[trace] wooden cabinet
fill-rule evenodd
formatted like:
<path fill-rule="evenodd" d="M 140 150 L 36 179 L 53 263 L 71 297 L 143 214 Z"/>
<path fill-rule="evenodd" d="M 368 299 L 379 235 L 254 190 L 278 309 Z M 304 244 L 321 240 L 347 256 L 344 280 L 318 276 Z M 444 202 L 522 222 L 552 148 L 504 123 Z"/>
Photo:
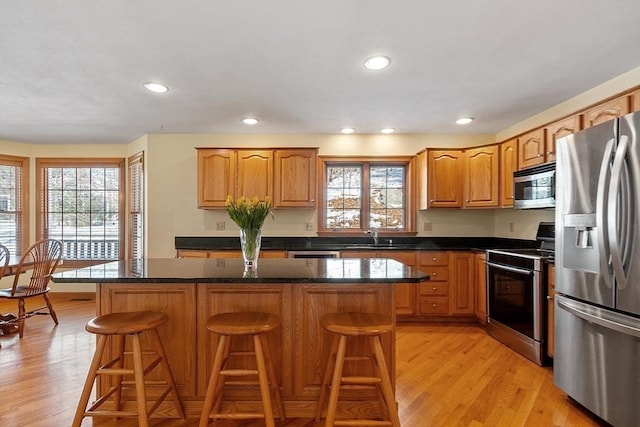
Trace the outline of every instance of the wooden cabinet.
<path fill-rule="evenodd" d="M 636 90 L 630 95 L 631 99 L 631 112 L 640 111 L 640 90 Z"/>
<path fill-rule="evenodd" d="M 347 250 L 341 252 L 341 258 L 386 258 L 393 259 L 410 266 L 416 266 L 416 253 L 412 251 L 353 251 Z M 396 314 L 401 315 L 412 315 L 416 313 L 416 284 L 396 284 L 394 287 L 394 294 L 396 310 Z"/>
<path fill-rule="evenodd" d="M 486 253 L 475 253 L 475 316 L 482 324 L 486 324 L 487 318 L 487 292 L 486 269 Z"/>
<path fill-rule="evenodd" d="M 257 197 L 262 201 L 267 197 L 273 199 L 273 163 L 274 155 L 272 150 L 237 150 L 237 179 L 235 196 L 238 197 L 242 196 L 250 198 Z"/>
<path fill-rule="evenodd" d="M 449 313 L 452 315 L 475 315 L 475 265 L 474 254 L 470 252 L 454 252 L 452 259 L 453 263 L 451 271 L 453 275 L 453 279 L 451 282 L 449 300 Z"/>
<path fill-rule="evenodd" d="M 428 194 L 429 200 L 428 207 L 444 207 L 448 208 L 462 207 L 463 201 L 463 192 L 462 185 L 464 154 L 463 150 L 428 150 Z"/>
<path fill-rule="evenodd" d="M 500 187 L 500 207 L 513 207 L 514 198 L 513 173 L 518 167 L 518 142 L 516 138 L 500 144 Z"/>
<path fill-rule="evenodd" d="M 624 95 L 598 105 L 588 110 L 583 113 L 583 120 L 585 129 L 627 114 L 631 111 L 630 108 L 631 97 L 628 95 Z"/>
<path fill-rule="evenodd" d="M 209 208 L 224 207 L 228 195 L 236 195 L 236 174 L 237 168 L 236 161 L 237 151 L 232 149 L 198 149 L 198 208 Z"/>
<path fill-rule="evenodd" d="M 545 157 L 547 162 L 555 161 L 556 157 L 556 141 L 560 138 L 574 133 L 581 130 L 581 115 L 574 115 L 558 121 L 545 127 L 546 146 Z"/>
<path fill-rule="evenodd" d="M 177 249 L 177 258 L 219 258 L 223 259 L 238 258 L 242 258 L 242 254 L 240 250 L 218 250 L 214 251 L 202 250 L 189 250 Z M 287 258 L 287 251 L 283 250 L 261 250 L 259 258 Z"/>
<path fill-rule="evenodd" d="M 521 169 L 542 164 L 546 162 L 545 155 L 545 145 L 544 130 L 543 128 L 539 128 L 522 135 L 518 140 L 518 169 Z"/>
<path fill-rule="evenodd" d="M 230 195 L 234 197 L 244 196 L 250 198 L 257 197 L 262 200 L 269 196 L 273 201 L 274 208 L 285 207 L 315 207 L 317 148 L 267 149 L 198 148 L 198 208 L 224 208 L 226 199 Z"/>
<path fill-rule="evenodd" d="M 489 145 L 465 150 L 464 175 L 464 206 L 469 208 L 482 207 L 497 207 L 499 202 L 499 161 L 500 147 L 497 145 Z"/>
<path fill-rule="evenodd" d="M 273 203 L 275 207 L 308 207 L 312 208 L 316 206 L 317 149 L 279 149 L 275 151 L 275 172 L 274 195 Z"/>
<path fill-rule="evenodd" d="M 430 280 L 419 284 L 418 310 L 418 314 L 422 315 L 431 316 L 435 315 L 444 316 L 449 315 L 449 302 L 450 272 L 449 268 L 450 260 L 450 252 L 419 252 L 417 256 L 417 268 L 430 275 Z"/>
<path fill-rule="evenodd" d="M 550 358 L 554 356 L 554 310 L 555 288 L 555 269 L 554 265 L 548 265 L 548 278 L 547 301 L 547 354 Z"/>
<path fill-rule="evenodd" d="M 451 208 L 459 207 L 472 208 L 497 207 L 499 202 L 499 148 L 496 144 L 462 150 L 427 150 L 427 174 L 428 202 L 427 207 L 432 208 L 438 207 Z M 419 156 L 418 161 L 419 168 L 418 179 L 419 185 L 424 177 L 423 160 Z M 418 185 L 419 190 L 425 186 Z M 425 208 L 421 202 L 421 208 Z"/>

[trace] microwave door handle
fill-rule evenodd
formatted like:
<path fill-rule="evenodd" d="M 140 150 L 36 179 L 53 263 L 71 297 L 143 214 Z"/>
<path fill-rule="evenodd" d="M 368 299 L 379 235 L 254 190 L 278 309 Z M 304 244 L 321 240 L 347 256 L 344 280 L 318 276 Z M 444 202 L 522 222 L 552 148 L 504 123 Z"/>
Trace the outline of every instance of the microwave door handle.
<path fill-rule="evenodd" d="M 611 215 L 608 221 L 608 233 L 610 245 L 611 259 L 614 275 L 619 289 L 623 289 L 627 286 L 626 274 L 624 268 L 621 254 L 626 246 L 626 225 L 629 213 L 628 206 L 631 197 L 629 185 L 624 185 L 623 178 L 627 177 L 625 168 L 625 160 L 629 145 L 628 137 L 624 135 L 620 139 L 614 158 L 611 174 L 611 178 L 608 195 L 608 203 L 607 210 Z M 618 227 L 624 227 L 619 230 Z"/>
<path fill-rule="evenodd" d="M 607 206 L 606 202 L 607 198 L 608 183 L 610 163 L 613 150 L 614 140 L 613 138 L 607 142 L 601 164 L 597 187 L 596 214 L 596 227 L 598 239 L 598 247 L 600 255 L 599 259 L 600 265 L 600 272 L 606 286 L 610 288 L 613 286 L 609 264 L 609 255 L 607 241 L 607 234 L 606 230 L 609 212 L 606 211 Z"/>

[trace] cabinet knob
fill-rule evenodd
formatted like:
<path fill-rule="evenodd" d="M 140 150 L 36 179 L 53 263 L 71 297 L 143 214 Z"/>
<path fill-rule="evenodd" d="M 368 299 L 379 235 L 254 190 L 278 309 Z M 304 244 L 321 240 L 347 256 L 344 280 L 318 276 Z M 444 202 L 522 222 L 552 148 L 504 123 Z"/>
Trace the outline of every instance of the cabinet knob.
<path fill-rule="evenodd" d="M 538 152 L 537 157 L 541 157 L 542 155 L 543 154 L 539 153 Z"/>
<path fill-rule="evenodd" d="M 546 152 L 546 155 L 551 155 L 552 153 L 553 152 L 550 151 Z"/>
<path fill-rule="evenodd" d="M 430 202 L 433 203 L 434 201 L 434 199 L 430 199 Z"/>
<path fill-rule="evenodd" d="M 434 272 L 433 271 L 432 276 L 436 276 L 437 274 L 438 273 Z M 434 287 L 434 289 L 435 289 L 435 288 Z"/>
<path fill-rule="evenodd" d="M 550 295 L 549 294 L 546 298 L 548 299 L 546 300 L 553 300 L 554 297 Z"/>
<path fill-rule="evenodd" d="M 432 307 L 436 308 L 434 307 L 437 307 L 437 305 L 438 304 L 434 303 L 433 302 Z"/>
<path fill-rule="evenodd" d="M 435 257 L 433 257 L 433 261 L 436 261 L 438 259 Z"/>
<path fill-rule="evenodd" d="M 466 199 L 466 202 L 469 202 L 469 199 Z"/>
<path fill-rule="evenodd" d="M 436 291 L 437 288 L 436 287 L 432 287 L 432 290 L 435 291 Z"/>

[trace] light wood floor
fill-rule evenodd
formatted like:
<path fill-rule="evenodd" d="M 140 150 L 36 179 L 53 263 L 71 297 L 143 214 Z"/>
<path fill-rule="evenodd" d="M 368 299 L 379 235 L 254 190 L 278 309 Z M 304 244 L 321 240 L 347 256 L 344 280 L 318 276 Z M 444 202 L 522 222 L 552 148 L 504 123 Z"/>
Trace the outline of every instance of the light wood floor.
<path fill-rule="evenodd" d="M 397 329 L 397 396 L 402 427 L 445 426 L 596 426 L 604 425 L 567 398 L 553 383 L 551 368 L 538 367 L 488 336 L 481 327 L 473 325 L 399 325 Z M 70 425 L 95 345 L 94 336 L 84 331 L 84 324 L 95 314 L 95 300 L 79 300 L 77 295 L 51 294 L 60 322 L 56 328 L 49 316 L 38 316 L 27 320 L 24 339 L 20 340 L 16 335 L 0 336 L 0 427 L 24 426 L 61 427 Z M 136 426 L 135 421 L 92 420 L 87 417 L 82 426 Z M 289 419 L 284 422 L 277 422 L 277 426 L 296 427 L 319 427 L 325 425 L 308 419 Z M 152 421 L 154 426 L 197 426 L 197 420 L 158 420 Z M 216 424 L 223 427 L 264 425 L 258 422 L 224 422 Z M 0 313 L 15 312 L 17 308 L 0 299 Z"/>

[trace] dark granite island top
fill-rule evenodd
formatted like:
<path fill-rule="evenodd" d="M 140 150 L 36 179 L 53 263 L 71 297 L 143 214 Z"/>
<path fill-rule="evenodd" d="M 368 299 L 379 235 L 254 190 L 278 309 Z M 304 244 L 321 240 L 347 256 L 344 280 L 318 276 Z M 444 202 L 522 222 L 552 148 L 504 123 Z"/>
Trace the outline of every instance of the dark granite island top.
<path fill-rule="evenodd" d="M 329 355 L 332 337 L 320 326 L 320 318 L 328 312 L 375 312 L 396 320 L 396 293 L 404 288 L 417 286 L 430 278 L 426 274 L 394 260 L 381 258 L 293 259 L 260 259 L 256 271 L 245 272 L 242 259 L 218 259 L 184 258 L 180 259 L 147 259 L 136 262 L 125 260 L 54 274 L 54 283 L 96 283 L 96 310 L 98 315 L 126 311 L 149 310 L 167 312 L 170 320 L 158 329 L 188 418 L 197 419 L 201 414 L 206 388 L 206 381 L 212 368 L 218 337 L 205 328 L 208 317 L 220 312 L 261 311 L 277 314 L 282 324 L 267 335 L 287 417 L 313 418 L 315 414 L 324 365 Z M 368 390 L 347 390 L 338 408 L 338 416 L 345 418 L 376 418 L 379 414 L 378 395 Z M 395 385 L 395 329 L 381 338 L 390 376 Z M 259 391 L 245 390 L 234 398 L 244 409 L 261 411 Z M 371 367 L 358 364 L 345 365 L 345 376 L 356 376 Z M 353 354 L 364 354 L 368 341 L 356 339 L 349 346 Z M 250 348 L 243 336 L 234 341 L 235 351 Z M 161 404 L 157 411 L 170 414 L 176 413 L 170 402 Z M 104 380 L 97 389 L 97 398 L 107 394 L 108 385 Z M 124 396 L 124 407 L 135 405 L 132 394 Z M 238 363 L 242 368 L 253 369 L 248 357 Z M 107 352 L 114 354 L 116 344 L 110 342 Z"/>
<path fill-rule="evenodd" d="M 171 258 L 167 259 L 124 260 L 53 274 L 53 283 L 252 283 L 256 284 L 277 283 L 365 283 L 417 283 L 430 279 L 427 274 L 392 259 L 378 258 L 365 259 L 353 258 L 309 259 L 261 259 L 256 270 L 245 271 L 242 259 Z"/>

